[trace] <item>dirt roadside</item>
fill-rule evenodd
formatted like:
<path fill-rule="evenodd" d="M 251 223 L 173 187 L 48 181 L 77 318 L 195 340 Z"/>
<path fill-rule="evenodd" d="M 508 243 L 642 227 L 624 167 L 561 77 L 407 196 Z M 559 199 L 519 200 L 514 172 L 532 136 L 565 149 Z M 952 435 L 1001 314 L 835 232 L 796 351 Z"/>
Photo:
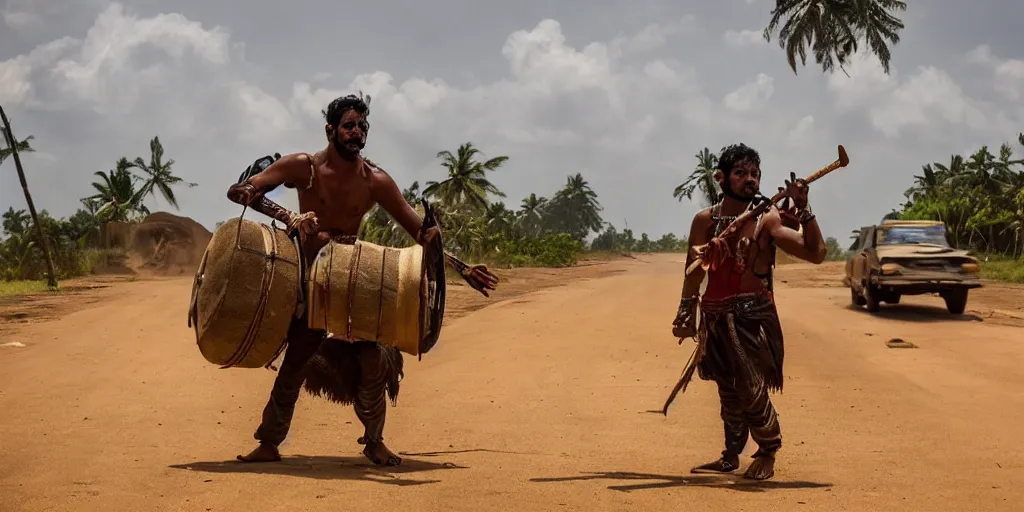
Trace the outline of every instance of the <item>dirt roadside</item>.
<path fill-rule="evenodd" d="M 26 342 L 24 348 L 0 348 L 0 454 L 0 511 L 187 511 L 208 512 L 369 510 L 378 507 L 412 511 L 553 510 L 753 510 L 878 511 L 896 508 L 910 511 L 1015 510 L 1024 469 L 1018 427 L 1024 419 L 1023 345 L 1020 328 L 946 315 L 939 299 L 913 298 L 875 315 L 850 309 L 844 290 L 829 286 L 794 287 L 812 276 L 789 266 L 779 269 L 778 303 L 786 337 L 786 391 L 773 397 L 783 422 L 784 444 L 774 481 L 754 484 L 734 476 L 689 475 L 687 469 L 718 454 L 722 437 L 716 390 L 710 382 L 695 382 L 666 417 L 648 412 L 660 408 L 692 348 L 678 345 L 665 331 L 678 299 L 681 258 L 675 255 L 647 255 L 574 269 L 508 272 L 502 295 L 489 300 L 464 287 L 453 287 L 453 306 L 472 312 L 446 323 L 444 340 L 422 362 L 409 357 L 398 407 L 389 407 L 386 440 L 406 461 L 395 469 L 368 465 L 356 440 L 361 430 L 351 409 L 302 394 L 281 463 L 248 466 L 232 459 L 253 447 L 252 435 L 275 374 L 264 370 L 221 370 L 202 361 L 184 317 L 190 279 L 142 280 L 81 292 L 59 317 L 44 322 L 21 318 L 11 336 Z M 914 342 L 914 350 L 888 348 L 884 342 L 894 336 Z M 550 286 L 536 291 L 531 275 Z"/>

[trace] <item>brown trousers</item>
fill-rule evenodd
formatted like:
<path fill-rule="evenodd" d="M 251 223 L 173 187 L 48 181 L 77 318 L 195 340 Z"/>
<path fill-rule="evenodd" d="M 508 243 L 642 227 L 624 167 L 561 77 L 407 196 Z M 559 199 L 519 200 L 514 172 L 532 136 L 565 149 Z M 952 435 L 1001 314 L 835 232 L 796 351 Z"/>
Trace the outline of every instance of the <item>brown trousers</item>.
<path fill-rule="evenodd" d="M 717 384 L 721 405 L 721 417 L 724 423 L 725 445 L 723 455 L 739 456 L 749 436 L 760 446 L 754 457 L 765 455 L 772 456 L 781 448 L 782 438 L 778 415 L 769 397 L 769 390 L 781 391 L 783 383 L 783 368 L 784 347 L 783 334 L 772 296 L 767 293 L 736 296 L 703 303 L 700 336 L 704 337 L 706 352 L 697 369 L 704 380 L 712 380 Z"/>
<path fill-rule="evenodd" d="M 365 430 L 361 443 L 382 442 L 387 405 L 386 392 L 389 384 L 395 381 L 394 354 L 387 348 L 373 342 L 325 341 L 325 331 L 309 329 L 304 318 L 293 320 L 288 333 L 285 355 L 262 415 L 262 420 L 253 437 L 262 443 L 277 446 L 284 441 L 289 431 L 297 400 L 305 380 L 310 371 L 324 372 L 323 365 L 312 368 L 311 361 L 327 357 L 349 375 L 330 375 L 331 381 L 344 381 L 352 383 L 339 385 L 345 394 L 350 395 L 356 414 Z M 341 350 L 322 350 L 327 343 L 342 344 Z"/>
<path fill-rule="evenodd" d="M 764 386 L 754 387 L 747 385 L 738 385 L 721 378 L 717 382 L 721 406 L 721 416 L 724 426 L 725 448 L 721 454 L 728 456 L 738 456 L 745 446 L 749 434 L 759 447 L 754 457 L 765 455 L 772 456 L 781 448 L 782 440 L 780 426 L 777 413 Z"/>

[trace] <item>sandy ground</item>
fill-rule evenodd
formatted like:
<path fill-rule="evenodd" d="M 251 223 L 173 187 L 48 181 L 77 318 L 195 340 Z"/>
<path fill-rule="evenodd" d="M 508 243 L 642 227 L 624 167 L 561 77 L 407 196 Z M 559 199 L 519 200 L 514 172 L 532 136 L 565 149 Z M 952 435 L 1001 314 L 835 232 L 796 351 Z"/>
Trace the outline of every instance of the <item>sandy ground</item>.
<path fill-rule="evenodd" d="M 355 440 L 362 433 L 351 409 L 302 395 L 282 462 L 248 466 L 232 460 L 255 446 L 252 436 L 275 374 L 268 370 L 219 370 L 201 358 L 185 319 L 190 279 L 79 283 L 95 287 L 52 297 L 0 301 L 0 342 L 25 345 L 0 349 L 0 511 L 66 511 L 481 510 L 723 510 L 920 511 L 1020 510 L 1024 477 L 1024 447 L 1017 441 L 1024 414 L 1024 332 L 1014 314 L 1024 316 L 1023 288 L 994 285 L 973 295 L 965 317 L 949 317 L 936 297 L 910 298 L 875 315 L 851 308 L 835 265 L 780 267 L 778 297 L 787 343 L 785 392 L 773 398 L 780 411 L 785 443 L 773 482 L 753 483 L 731 476 L 689 475 L 688 468 L 718 455 L 722 440 L 715 387 L 697 380 L 665 416 L 657 414 L 693 346 L 679 346 L 668 331 L 678 298 L 682 264 L 678 255 L 651 255 L 570 269 L 511 272 L 500 293 L 488 301 L 463 287 L 455 289 L 441 343 L 421 361 L 409 357 L 397 408 L 390 408 L 386 439 L 406 460 L 400 468 L 376 468 L 363 459 Z M 918 348 L 888 348 L 885 342 L 898 336 Z"/>

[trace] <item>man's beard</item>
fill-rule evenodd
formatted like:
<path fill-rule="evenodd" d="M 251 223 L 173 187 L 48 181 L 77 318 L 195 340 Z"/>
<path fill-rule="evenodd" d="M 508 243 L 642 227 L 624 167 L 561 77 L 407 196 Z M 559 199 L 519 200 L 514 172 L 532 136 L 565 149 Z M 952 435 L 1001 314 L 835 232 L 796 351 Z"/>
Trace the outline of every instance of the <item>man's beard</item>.
<path fill-rule="evenodd" d="M 340 141 L 336 131 L 333 138 L 332 136 L 332 146 L 338 155 L 343 158 L 349 159 L 355 156 L 365 147 L 365 143 L 360 140 L 351 140 L 344 142 Z M 352 149 L 347 145 L 353 142 L 358 149 Z"/>
<path fill-rule="evenodd" d="M 731 185 L 726 181 L 721 188 L 724 195 L 729 197 L 740 202 L 746 203 L 750 203 L 756 199 L 758 195 L 757 189 L 749 193 L 750 195 L 745 195 L 739 194 L 733 191 Z"/>

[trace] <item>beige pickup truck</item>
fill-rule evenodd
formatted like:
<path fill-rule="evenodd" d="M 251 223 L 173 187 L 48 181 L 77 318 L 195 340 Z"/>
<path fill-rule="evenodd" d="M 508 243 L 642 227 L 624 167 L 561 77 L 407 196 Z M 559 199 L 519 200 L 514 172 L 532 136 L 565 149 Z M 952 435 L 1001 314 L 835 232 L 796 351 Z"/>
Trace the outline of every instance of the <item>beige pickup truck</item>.
<path fill-rule="evenodd" d="M 951 248 L 947 240 L 944 223 L 937 221 L 915 221 L 887 220 L 879 225 L 864 227 L 854 232 L 855 243 L 848 249 L 852 252 L 846 259 L 844 284 L 850 288 L 852 304 L 859 307 L 865 306 L 869 312 L 879 311 L 880 303 L 897 304 L 903 295 L 937 294 L 943 298 L 949 313 L 959 315 L 965 311 L 969 289 L 982 287 L 979 262 L 966 251 Z"/>

